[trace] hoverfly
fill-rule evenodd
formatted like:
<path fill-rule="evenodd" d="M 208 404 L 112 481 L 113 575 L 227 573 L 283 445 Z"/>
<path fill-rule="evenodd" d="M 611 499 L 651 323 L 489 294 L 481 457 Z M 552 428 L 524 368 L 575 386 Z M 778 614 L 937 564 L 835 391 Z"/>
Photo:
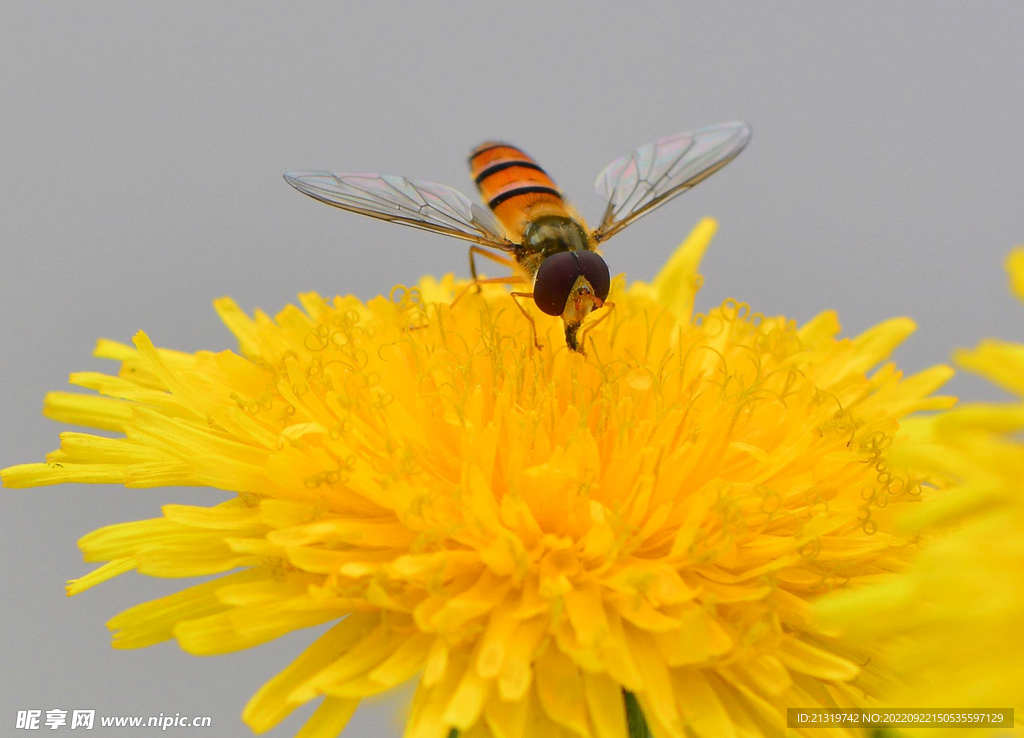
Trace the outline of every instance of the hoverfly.
<path fill-rule="evenodd" d="M 738 155 L 751 138 L 751 128 L 743 122 L 732 122 L 666 137 L 640 147 L 610 163 L 598 176 L 595 189 L 607 204 L 600 226 L 591 231 L 545 171 L 521 149 L 503 142 L 487 141 L 473 150 L 469 158 L 471 174 L 488 209 L 484 209 L 453 188 L 432 182 L 387 175 L 352 173 L 294 172 L 284 175 L 287 182 L 301 192 L 334 207 L 470 241 L 469 258 L 473 284 L 494 283 L 532 285 L 532 291 L 510 293 L 531 324 L 535 345 L 540 349 L 534 320 L 518 298 L 531 298 L 542 312 L 563 319 L 566 345 L 572 350 L 583 352 L 580 327 L 592 310 L 613 305 L 606 302 L 610 286 L 609 268 L 595 248 L 628 225 L 714 173 Z M 513 269 L 512 276 L 478 279 L 475 258 L 478 254 Z"/>

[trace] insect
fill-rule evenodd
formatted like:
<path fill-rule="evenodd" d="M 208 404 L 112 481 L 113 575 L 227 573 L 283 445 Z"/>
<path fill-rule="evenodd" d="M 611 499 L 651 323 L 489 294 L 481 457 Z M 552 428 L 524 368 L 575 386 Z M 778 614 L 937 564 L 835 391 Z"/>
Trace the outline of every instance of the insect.
<path fill-rule="evenodd" d="M 535 345 L 540 350 L 535 321 L 519 299 L 531 298 L 543 313 L 563 319 L 566 346 L 582 353 L 584 335 L 579 329 L 593 310 L 614 307 L 607 300 L 610 284 L 609 269 L 596 248 L 634 221 L 711 175 L 738 155 L 751 138 L 751 128 L 743 122 L 731 122 L 666 137 L 640 147 L 610 163 L 598 176 L 595 189 L 607 203 L 600 225 L 591 231 L 545 171 L 521 149 L 503 142 L 487 141 L 473 150 L 469 158 L 471 174 L 488 209 L 481 207 L 453 188 L 432 182 L 389 175 L 303 171 L 285 174 L 286 181 L 302 193 L 341 209 L 470 241 L 469 258 L 473 284 L 495 283 L 532 286 L 532 291 L 512 291 L 512 297 L 531 325 Z M 477 274 L 475 256 L 488 258 L 514 270 L 512 276 L 482 279 Z M 606 317 L 607 313 L 588 324 L 587 331 Z"/>

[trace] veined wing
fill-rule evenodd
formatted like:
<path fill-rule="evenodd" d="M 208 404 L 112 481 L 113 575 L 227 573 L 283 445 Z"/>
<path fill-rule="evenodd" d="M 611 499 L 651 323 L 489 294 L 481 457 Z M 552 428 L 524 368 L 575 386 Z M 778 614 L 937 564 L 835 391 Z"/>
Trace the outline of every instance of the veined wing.
<path fill-rule="evenodd" d="M 599 175 L 595 184 L 596 190 L 608 203 L 601 225 L 594 232 L 595 239 L 600 242 L 610 237 L 632 222 L 703 180 L 732 160 L 747 144 L 751 135 L 751 128 L 741 121 L 707 127 L 667 137 L 642 146 L 612 162 Z"/>
<path fill-rule="evenodd" d="M 353 173 L 293 172 L 284 175 L 287 182 L 304 194 L 333 206 L 372 217 L 444 234 L 501 250 L 513 250 L 515 245 L 504 237 L 502 228 L 491 212 L 474 203 L 457 190 L 441 184 L 389 175 Z"/>

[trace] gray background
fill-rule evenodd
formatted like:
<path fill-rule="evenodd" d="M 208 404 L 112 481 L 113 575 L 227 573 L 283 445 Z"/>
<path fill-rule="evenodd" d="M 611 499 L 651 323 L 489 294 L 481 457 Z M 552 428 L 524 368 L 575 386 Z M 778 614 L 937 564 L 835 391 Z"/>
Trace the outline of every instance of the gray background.
<path fill-rule="evenodd" d="M 990 335 L 1021 338 L 1021 308 L 1008 296 L 1002 263 L 1007 250 L 1024 239 L 1022 163 L 1021 3 L 704 3 L 453 3 L 411 4 L 184 2 L 169 4 L 5 2 L 0 37 L 0 331 L 0 466 L 44 458 L 61 427 L 40 417 L 41 398 L 74 370 L 114 368 L 89 356 L 96 336 L 124 340 L 143 327 L 158 345 L 190 350 L 234 346 L 209 305 L 220 294 L 274 312 L 303 290 L 371 296 L 427 272 L 468 271 L 462 243 L 345 214 L 305 199 L 283 183 L 282 171 L 307 168 L 397 173 L 447 182 L 473 194 L 465 166 L 466 151 L 485 137 L 505 137 L 531 152 L 593 221 L 600 210 L 591 182 L 605 163 L 636 145 L 676 131 L 739 118 L 752 123 L 755 138 L 740 158 L 700 187 L 617 237 L 605 251 L 612 271 L 648 279 L 701 215 L 719 217 L 721 229 L 704 263 L 703 309 L 734 295 L 764 312 L 805 320 L 824 308 L 836 308 L 849 335 L 892 315 L 912 314 L 921 328 L 897 357 L 911 371 L 944 360 L 951 348 Z M 217 502 L 223 495 L 203 490 L 136 490 L 76 486 L 0 492 L 1 609 L 0 736 L 12 735 L 17 709 L 93 708 L 104 714 L 211 714 L 216 736 L 249 735 L 238 718 L 244 700 L 314 637 L 308 630 L 238 655 L 197 660 L 170 644 L 137 651 L 112 651 L 104 621 L 130 604 L 177 589 L 182 584 L 127 575 L 69 600 L 62 580 L 86 572 L 74 540 L 102 524 L 156 515 L 164 502 Z M 392 705 L 377 701 L 356 714 L 351 735 L 389 735 L 401 730 Z M 975 379 L 957 378 L 953 389 L 975 399 L 994 394 Z M 292 736 L 308 708 L 272 733 Z"/>

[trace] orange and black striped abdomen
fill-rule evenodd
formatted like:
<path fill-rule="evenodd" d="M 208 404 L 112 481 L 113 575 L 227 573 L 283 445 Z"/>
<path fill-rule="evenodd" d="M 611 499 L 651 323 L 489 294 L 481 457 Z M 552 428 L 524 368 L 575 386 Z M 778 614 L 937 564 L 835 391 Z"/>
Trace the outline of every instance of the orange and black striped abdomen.
<path fill-rule="evenodd" d="M 513 237 L 519 237 L 528 221 L 540 214 L 566 214 L 561 192 L 542 168 L 526 153 L 514 146 L 498 142 L 487 142 L 477 147 L 470 156 L 471 175 L 474 179 L 484 200 Z"/>

